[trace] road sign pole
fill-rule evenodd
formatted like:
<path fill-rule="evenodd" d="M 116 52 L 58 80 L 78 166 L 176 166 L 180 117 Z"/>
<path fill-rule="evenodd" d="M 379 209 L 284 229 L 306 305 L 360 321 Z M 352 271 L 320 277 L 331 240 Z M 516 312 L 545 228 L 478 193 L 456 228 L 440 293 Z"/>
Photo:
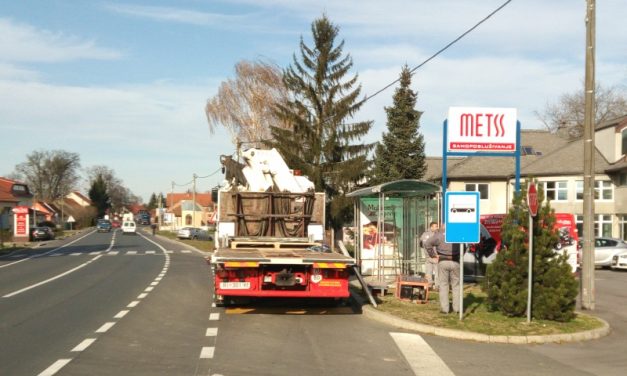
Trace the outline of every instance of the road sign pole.
<path fill-rule="evenodd" d="M 528 287 L 527 310 L 527 323 L 531 323 L 531 312 L 532 290 L 532 285 L 533 263 L 533 218 L 530 212 L 529 216 L 529 225 L 528 229 L 529 239 L 529 249 L 528 254 L 529 258 L 528 273 Z"/>
<path fill-rule="evenodd" d="M 464 292 L 463 288 L 464 284 L 464 271 L 463 273 L 464 266 L 464 262 L 465 244 L 461 242 L 460 247 L 460 258 L 459 262 L 460 266 L 460 275 L 459 298 L 459 321 L 463 320 L 463 316 L 464 308 L 463 301 L 464 295 L 463 297 Z"/>

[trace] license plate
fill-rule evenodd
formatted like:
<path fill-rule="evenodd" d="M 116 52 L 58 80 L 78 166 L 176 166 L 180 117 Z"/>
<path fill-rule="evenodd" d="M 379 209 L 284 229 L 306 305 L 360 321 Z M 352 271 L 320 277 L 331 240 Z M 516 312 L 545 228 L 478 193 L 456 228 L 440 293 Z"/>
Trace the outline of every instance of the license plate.
<path fill-rule="evenodd" d="M 220 289 L 250 289 L 250 282 L 220 282 Z"/>

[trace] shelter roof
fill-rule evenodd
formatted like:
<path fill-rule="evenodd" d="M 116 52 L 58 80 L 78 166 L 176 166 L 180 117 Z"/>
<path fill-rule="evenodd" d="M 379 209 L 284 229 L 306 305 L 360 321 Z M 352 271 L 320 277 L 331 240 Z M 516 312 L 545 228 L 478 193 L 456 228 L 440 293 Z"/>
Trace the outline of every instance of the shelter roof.
<path fill-rule="evenodd" d="M 362 188 L 355 191 L 351 192 L 346 195 L 348 197 L 375 196 L 381 193 L 385 193 L 391 196 L 410 196 L 429 195 L 433 193 L 441 191 L 441 187 L 438 185 L 427 181 L 412 179 L 404 179 L 402 180 L 392 181 L 369 187 Z"/>

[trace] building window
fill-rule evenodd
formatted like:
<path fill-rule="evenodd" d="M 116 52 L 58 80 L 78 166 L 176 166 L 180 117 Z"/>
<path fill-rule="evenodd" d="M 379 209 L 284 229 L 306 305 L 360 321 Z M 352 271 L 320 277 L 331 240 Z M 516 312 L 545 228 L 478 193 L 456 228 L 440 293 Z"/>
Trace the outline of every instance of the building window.
<path fill-rule="evenodd" d="M 603 181 L 595 180 L 594 200 L 602 200 L 609 201 L 613 200 L 613 190 L 611 181 Z M 583 200 L 583 185 L 584 185 L 582 180 L 578 180 L 576 183 L 576 200 Z M 621 175 L 621 185 L 623 185 L 622 181 L 623 177 Z M 627 176 L 625 176 L 626 181 L 627 180 Z M 627 181 L 625 183 L 627 186 Z"/>
<path fill-rule="evenodd" d="M 583 200 L 584 196 L 583 195 L 583 180 L 577 180 L 576 183 L 576 200 Z"/>
<path fill-rule="evenodd" d="M 545 196 L 547 200 L 556 201 L 566 201 L 568 197 L 567 181 L 556 181 L 554 182 L 548 181 L 544 183 L 544 188 Z"/>
<path fill-rule="evenodd" d="M 621 150 L 622 154 L 623 155 L 627 154 L 627 128 L 626 128 L 621 131 L 622 138 L 622 146 Z"/>
<path fill-rule="evenodd" d="M 627 172 L 625 173 L 623 173 L 619 174 L 619 185 L 622 186 L 627 186 Z"/>
<path fill-rule="evenodd" d="M 192 216 L 188 214 L 187 216 L 186 214 L 185 220 L 185 224 L 188 225 L 192 225 Z"/>
<path fill-rule="evenodd" d="M 481 200 L 485 200 L 489 199 L 489 184 L 485 183 L 468 183 L 464 185 L 467 192 L 479 192 L 480 194 L 480 198 Z"/>
<path fill-rule="evenodd" d="M 627 240 L 627 215 L 623 215 L 625 214 L 618 216 L 619 220 L 620 239 Z"/>
<path fill-rule="evenodd" d="M 611 215 L 598 215 L 595 221 L 595 233 L 605 237 L 612 237 L 612 220 Z"/>
<path fill-rule="evenodd" d="M 595 215 L 594 230 L 595 237 L 603 236 L 606 237 L 612 237 L 612 216 L 608 214 L 598 214 L 600 215 Z M 583 232 L 583 215 L 576 215 L 576 226 L 580 237 L 585 236 Z M 627 230 L 627 216 L 624 216 L 625 220 L 625 230 Z M 623 228 L 621 224 L 621 232 Z"/>
<path fill-rule="evenodd" d="M 596 180 L 595 183 L 595 189 L 594 196 L 595 200 L 613 200 L 613 192 L 612 185 L 611 181 L 600 181 Z"/>

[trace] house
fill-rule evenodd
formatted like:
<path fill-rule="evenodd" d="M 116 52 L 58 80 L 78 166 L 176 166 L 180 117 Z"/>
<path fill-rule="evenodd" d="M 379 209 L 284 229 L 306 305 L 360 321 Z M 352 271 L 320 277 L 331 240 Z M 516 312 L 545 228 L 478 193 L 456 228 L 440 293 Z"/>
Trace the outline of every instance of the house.
<path fill-rule="evenodd" d="M 198 227 L 208 226 L 211 222 L 211 218 L 215 209 L 215 205 L 212 200 L 211 193 L 198 193 L 194 194 L 190 192 L 183 193 L 168 193 L 165 202 L 167 206 L 167 211 L 173 219 L 173 228 L 179 228 L 187 226 Z"/>
<path fill-rule="evenodd" d="M 569 140 L 556 133 L 540 130 L 521 130 L 521 180 L 531 177 L 536 178 L 556 212 L 566 212 L 575 214 L 579 231 L 583 232 L 583 187 L 584 139 Z M 597 236 L 611 236 L 627 239 L 627 115 L 598 125 L 595 131 L 595 231 Z M 480 195 L 480 213 L 485 214 L 507 213 L 515 191 L 515 161 L 513 157 L 488 157 L 479 156 L 447 160 L 447 169 L 448 191 L 478 191 Z M 426 179 L 442 182 L 442 158 L 428 158 Z"/>

